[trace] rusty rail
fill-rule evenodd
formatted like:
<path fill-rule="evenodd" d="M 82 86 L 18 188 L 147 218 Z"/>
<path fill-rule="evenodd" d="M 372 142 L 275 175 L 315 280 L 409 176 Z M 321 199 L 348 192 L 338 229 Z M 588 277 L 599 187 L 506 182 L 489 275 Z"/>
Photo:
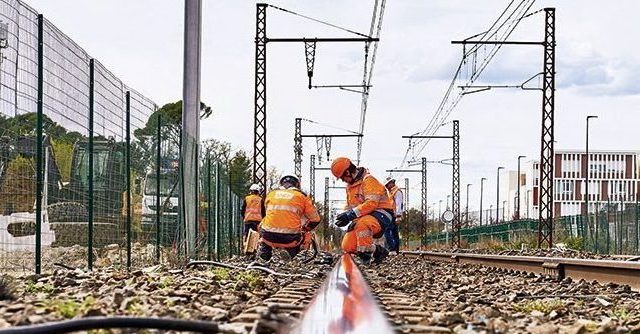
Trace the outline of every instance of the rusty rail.
<path fill-rule="evenodd" d="M 349 333 L 353 334 L 390 333 L 394 332 L 371 292 L 362 274 L 350 255 L 343 255 L 327 278 L 323 285 L 307 308 L 298 326 L 292 333 Z"/>
<path fill-rule="evenodd" d="M 401 253 L 408 256 L 417 256 L 436 261 L 440 261 L 473 264 L 509 270 L 549 275 L 558 279 L 568 277 L 574 280 L 583 279 L 587 281 L 595 280 L 602 283 L 613 283 L 630 286 L 633 290 L 640 290 L 640 263 L 624 261 L 584 259 L 548 257 L 518 256 L 441 252 L 416 251 L 407 251 Z"/>

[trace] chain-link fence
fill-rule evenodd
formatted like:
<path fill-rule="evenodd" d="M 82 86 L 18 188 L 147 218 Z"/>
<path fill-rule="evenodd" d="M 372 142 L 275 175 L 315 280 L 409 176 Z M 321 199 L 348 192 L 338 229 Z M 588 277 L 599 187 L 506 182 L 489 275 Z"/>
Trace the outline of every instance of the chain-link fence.
<path fill-rule="evenodd" d="M 70 267 L 116 266 L 125 267 L 138 266 L 169 260 L 179 252 L 183 239 L 178 216 L 178 163 L 180 140 L 180 125 L 173 119 L 162 116 L 154 102 L 128 86 L 36 11 L 17 0 L 0 0 L 0 20 L 7 24 L 6 40 L 0 41 L 0 238 L 0 272 L 26 272 L 50 270 L 55 263 Z M 199 232 L 211 241 L 204 244 L 210 256 L 228 256 L 238 251 L 240 239 L 239 200 L 230 190 L 223 177 L 224 169 L 214 162 L 217 169 L 206 175 L 215 177 L 195 191 L 201 194 Z M 206 188 L 216 189 L 215 197 L 207 197 Z"/>

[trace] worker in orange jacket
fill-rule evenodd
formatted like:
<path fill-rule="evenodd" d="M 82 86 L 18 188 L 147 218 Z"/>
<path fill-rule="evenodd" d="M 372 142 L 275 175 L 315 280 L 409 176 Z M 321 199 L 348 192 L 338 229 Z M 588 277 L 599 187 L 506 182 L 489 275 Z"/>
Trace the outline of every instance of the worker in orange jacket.
<path fill-rule="evenodd" d="M 334 160 L 331 167 L 332 174 L 347 184 L 346 192 L 347 198 L 347 210 L 336 217 L 336 225 L 341 227 L 348 226 L 342 241 L 342 252 L 356 254 L 365 262 L 370 262 L 372 257 L 374 263 L 380 263 L 388 254 L 388 250 L 382 246 L 373 244 L 373 239 L 381 238 L 394 219 L 394 206 L 388 195 L 386 188 L 364 168 L 355 166 L 349 158 L 341 157 Z"/>
<path fill-rule="evenodd" d="M 242 204 L 241 210 L 241 214 L 243 218 L 244 224 L 244 231 L 243 235 L 246 239 L 249 230 L 257 231 L 261 220 L 264 216 L 265 210 L 263 198 L 260 195 L 261 186 L 257 184 L 252 184 L 249 189 L 250 190 L 250 194 L 246 196 Z"/>
<path fill-rule="evenodd" d="M 300 181 L 295 175 L 286 175 L 280 179 L 280 187 L 272 191 L 267 195 L 265 200 L 266 214 L 260 225 L 259 230 L 261 236 L 260 243 L 258 247 L 258 256 L 264 261 L 270 260 L 273 248 L 281 248 L 286 249 L 292 259 L 298 253 L 304 240 L 303 233 L 313 230 L 320 222 L 320 217 L 310 198 L 305 193 L 300 190 Z"/>

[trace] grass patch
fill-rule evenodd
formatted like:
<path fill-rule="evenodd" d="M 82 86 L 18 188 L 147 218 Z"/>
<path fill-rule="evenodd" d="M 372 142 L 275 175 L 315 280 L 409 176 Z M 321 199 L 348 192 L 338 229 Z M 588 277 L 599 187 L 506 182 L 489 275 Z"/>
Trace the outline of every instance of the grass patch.
<path fill-rule="evenodd" d="M 569 237 L 564 240 L 564 242 L 567 248 L 575 250 L 584 250 L 584 239 L 581 237 Z"/>
<path fill-rule="evenodd" d="M 254 271 L 242 271 L 237 275 L 237 279 L 239 282 L 243 282 L 247 284 L 250 288 L 254 289 L 263 285 L 263 281 L 261 279 L 259 274 Z"/>
<path fill-rule="evenodd" d="M 230 269 L 226 268 L 214 268 L 210 271 L 212 272 L 215 279 L 218 280 L 228 280 L 230 277 Z"/>
<path fill-rule="evenodd" d="M 86 296 L 82 301 L 78 301 L 74 299 L 69 299 L 65 300 L 59 299 L 55 299 L 45 302 L 45 308 L 50 311 L 66 319 L 70 319 L 76 317 L 76 316 L 85 314 L 91 307 L 95 301 L 92 296 Z"/>
<path fill-rule="evenodd" d="M 630 317 L 630 312 L 628 309 L 621 307 L 615 307 L 614 309 L 609 312 L 609 317 L 624 321 L 628 320 Z"/>
<path fill-rule="evenodd" d="M 171 287 L 175 282 L 174 278 L 170 276 L 165 276 L 167 277 L 163 277 L 159 284 L 159 287 L 162 289 L 166 289 Z"/>
<path fill-rule="evenodd" d="M 530 313 L 533 311 L 538 311 L 547 314 L 554 310 L 558 310 L 564 307 L 564 302 L 558 299 L 546 299 L 542 300 L 528 300 L 522 301 L 514 305 L 513 307 L 515 311 L 525 313 Z"/>
<path fill-rule="evenodd" d="M 51 293 L 54 289 L 53 285 L 49 284 L 45 284 L 42 282 L 38 282 L 28 281 L 26 285 L 23 290 L 24 292 L 29 293 L 38 293 L 42 292 L 47 293 Z"/>

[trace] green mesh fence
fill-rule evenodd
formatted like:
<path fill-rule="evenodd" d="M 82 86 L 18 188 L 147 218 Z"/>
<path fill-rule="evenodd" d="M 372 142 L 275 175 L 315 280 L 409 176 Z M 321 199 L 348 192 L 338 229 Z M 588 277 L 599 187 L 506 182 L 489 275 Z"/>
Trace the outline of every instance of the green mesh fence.
<path fill-rule="evenodd" d="M 554 243 L 563 243 L 572 248 L 603 254 L 640 255 L 640 205 L 636 202 L 629 202 L 619 203 L 609 202 L 597 206 L 597 211 L 587 216 L 583 215 L 565 216 L 554 218 Z M 506 243 L 522 243 L 535 244 L 538 228 L 538 220 L 524 219 L 502 223 L 461 229 L 461 239 L 464 245 L 471 245 L 488 240 Z M 451 241 L 451 235 L 446 233 L 426 235 L 423 240 L 427 244 L 444 244 Z"/>
<path fill-rule="evenodd" d="M 0 20 L 8 24 L 8 37 L 0 59 L 0 271 L 11 273 L 50 271 L 56 263 L 77 268 L 113 266 L 120 267 L 138 267 L 177 259 L 185 230 L 178 222 L 177 176 L 180 125 L 168 117 L 163 118 L 152 100 L 128 86 L 47 20 L 20 1 L 0 0 Z M 239 198 L 230 191 L 225 172 L 218 162 L 214 162 L 217 169 L 211 172 L 214 177 L 206 184 L 201 178 L 200 195 L 200 217 L 197 221 L 202 253 L 219 258 L 239 253 L 240 243 Z M 207 187 L 215 190 L 215 194 L 205 193 Z"/>

